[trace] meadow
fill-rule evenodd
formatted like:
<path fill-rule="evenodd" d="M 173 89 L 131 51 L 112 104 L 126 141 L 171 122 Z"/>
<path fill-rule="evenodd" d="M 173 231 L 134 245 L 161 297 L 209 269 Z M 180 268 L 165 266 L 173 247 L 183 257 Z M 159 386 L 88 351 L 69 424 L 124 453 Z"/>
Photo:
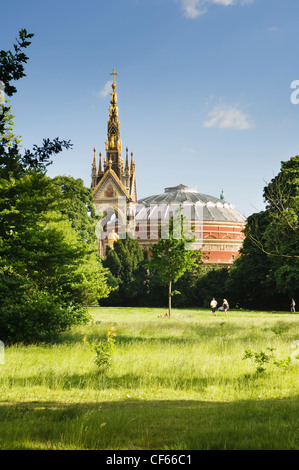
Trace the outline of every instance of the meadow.
<path fill-rule="evenodd" d="M 299 315 L 282 312 L 265 312 L 231 311 L 227 320 L 220 312 L 215 318 L 208 309 L 173 309 L 171 320 L 164 317 L 165 310 L 156 308 L 91 308 L 92 320 L 88 325 L 74 327 L 60 336 L 58 340 L 50 344 L 6 346 L 4 364 L 0 364 L 0 449 L 69 450 L 142 450 L 299 450 L 299 412 L 298 391 L 299 363 L 291 346 L 299 337 Z M 97 369 L 92 342 L 104 339 L 111 324 L 117 333 L 112 366 L 103 374 Z"/>

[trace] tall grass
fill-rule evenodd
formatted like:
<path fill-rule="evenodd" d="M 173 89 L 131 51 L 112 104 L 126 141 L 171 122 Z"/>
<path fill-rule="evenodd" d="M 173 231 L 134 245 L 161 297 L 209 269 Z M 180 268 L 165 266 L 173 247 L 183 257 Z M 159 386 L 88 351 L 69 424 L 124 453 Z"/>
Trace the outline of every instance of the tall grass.
<path fill-rule="evenodd" d="M 291 343 L 299 339 L 297 315 L 269 312 L 232 312 L 227 320 L 222 316 L 213 317 L 209 311 L 192 309 L 174 310 L 172 319 L 158 318 L 162 309 L 114 308 L 90 309 L 94 320 L 88 325 L 77 327 L 62 335 L 56 343 L 27 346 L 8 346 L 5 351 L 5 364 L 0 366 L 1 407 L 0 449 L 248 449 L 299 449 L 298 375 L 299 365 L 294 363 L 284 366 L 284 361 L 292 352 Z M 103 339 L 112 323 L 116 325 L 117 337 L 112 367 L 104 374 L 100 374 L 95 363 L 95 353 L 90 343 Z M 265 371 L 257 374 L 254 362 L 244 359 L 245 350 L 263 351 L 274 347 L 273 353 L 282 365 L 276 365 L 272 362 L 265 364 Z"/>

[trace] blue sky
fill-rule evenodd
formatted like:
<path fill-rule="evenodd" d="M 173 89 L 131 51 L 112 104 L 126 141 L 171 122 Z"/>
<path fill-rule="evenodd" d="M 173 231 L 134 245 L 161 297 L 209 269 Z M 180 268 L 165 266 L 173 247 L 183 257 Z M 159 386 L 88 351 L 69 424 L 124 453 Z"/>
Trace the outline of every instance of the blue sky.
<path fill-rule="evenodd" d="M 21 27 L 35 34 L 27 53 L 30 59 L 26 67 L 26 77 L 17 83 L 18 93 L 11 99 L 17 134 L 21 135 L 24 148 L 30 148 L 46 137 L 71 140 L 74 148 L 58 155 L 48 172 L 50 176 L 64 174 L 79 178 L 89 187 L 94 146 L 104 155 L 110 95 L 104 92 L 114 67 L 119 74 L 116 78 L 122 144 L 135 154 L 137 178 L 137 193 L 139 198 L 163 192 L 165 187 L 181 184 L 197 187 L 199 192 L 218 197 L 223 189 L 228 202 L 232 203 L 246 216 L 263 209 L 263 187 L 280 169 L 280 162 L 299 153 L 299 104 L 291 103 L 291 83 L 299 79 L 298 51 L 299 1 L 295 0 L 102 0 L 69 1 L 11 0 L 1 5 L 0 49 L 10 49 Z"/>

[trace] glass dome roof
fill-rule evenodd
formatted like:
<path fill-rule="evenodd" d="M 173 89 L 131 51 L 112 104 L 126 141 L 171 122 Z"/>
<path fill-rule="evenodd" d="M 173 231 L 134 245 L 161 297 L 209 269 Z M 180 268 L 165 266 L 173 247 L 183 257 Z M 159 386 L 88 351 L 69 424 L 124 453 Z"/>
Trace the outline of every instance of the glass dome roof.
<path fill-rule="evenodd" d="M 181 184 L 175 187 L 165 188 L 164 193 L 143 198 L 139 200 L 136 209 L 136 220 L 139 221 L 145 220 L 163 218 L 163 214 L 168 216 L 168 210 L 169 206 L 176 206 L 184 208 L 184 206 L 192 206 L 192 218 L 210 221 L 245 223 L 246 219 L 232 204 L 226 202 L 222 199 L 214 197 L 209 195 L 198 193 L 196 188 L 191 188 Z"/>

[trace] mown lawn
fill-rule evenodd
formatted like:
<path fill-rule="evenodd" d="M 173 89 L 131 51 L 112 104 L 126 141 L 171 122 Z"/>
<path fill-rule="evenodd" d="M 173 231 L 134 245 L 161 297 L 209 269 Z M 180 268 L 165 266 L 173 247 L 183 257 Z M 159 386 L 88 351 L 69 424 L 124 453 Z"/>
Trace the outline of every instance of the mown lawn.
<path fill-rule="evenodd" d="M 167 310 L 144 308 L 91 308 L 93 320 L 89 325 L 77 327 L 63 334 L 56 343 L 28 346 L 19 345 L 5 348 L 5 363 L 0 365 L 0 449 L 151 449 L 167 450 L 242 449 L 299 449 L 299 413 L 298 390 L 299 364 L 291 347 L 299 338 L 299 315 L 280 312 L 260 312 L 232 311 L 226 321 L 224 315 L 212 316 L 209 310 L 191 309 L 174 309 L 171 320 L 159 316 Z M 114 325 L 117 333 L 113 366 L 104 374 L 99 373 L 95 361 L 95 352 L 90 344 L 104 338 L 110 325 Z M 243 358 L 246 350 L 267 355 L 270 362 L 263 362 L 263 372 L 257 372 L 258 363 Z"/>

